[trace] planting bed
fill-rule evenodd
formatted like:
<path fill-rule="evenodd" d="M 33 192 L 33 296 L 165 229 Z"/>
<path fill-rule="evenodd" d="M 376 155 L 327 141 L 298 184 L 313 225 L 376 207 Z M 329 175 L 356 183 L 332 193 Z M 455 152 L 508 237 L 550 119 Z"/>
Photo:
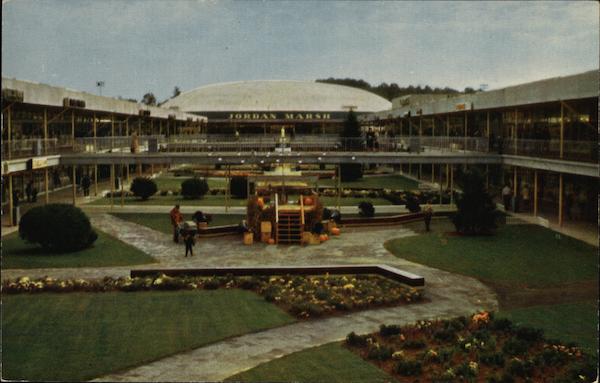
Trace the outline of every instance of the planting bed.
<path fill-rule="evenodd" d="M 493 314 L 485 313 L 476 314 L 470 318 L 461 317 L 450 320 L 428 321 L 420 321 L 413 325 L 403 327 L 382 325 L 378 333 L 359 335 L 352 333 L 347 336 L 345 344 L 347 348 L 373 363 L 393 376 L 400 382 L 535 382 L 592 382 L 596 377 L 595 360 L 574 345 L 564 345 L 557 341 L 544 339 L 542 331 L 534 328 L 517 326 L 507 319 L 495 319 Z"/>
<path fill-rule="evenodd" d="M 308 318 L 325 316 L 378 307 L 418 302 L 423 299 L 421 291 L 377 275 L 341 275 L 331 276 L 327 274 L 320 276 L 265 276 L 235 277 L 231 275 L 220 277 L 183 276 L 173 277 L 162 274 L 154 277 L 114 278 L 107 277 L 102 280 L 59 280 L 48 278 L 33 280 L 25 277 L 12 281 L 8 280 L 3 282 L 2 289 L 4 293 L 69 292 L 79 291 L 92 292 L 161 290 L 208 290 L 238 288 L 254 291 L 267 301 L 275 304 L 298 318 Z"/>

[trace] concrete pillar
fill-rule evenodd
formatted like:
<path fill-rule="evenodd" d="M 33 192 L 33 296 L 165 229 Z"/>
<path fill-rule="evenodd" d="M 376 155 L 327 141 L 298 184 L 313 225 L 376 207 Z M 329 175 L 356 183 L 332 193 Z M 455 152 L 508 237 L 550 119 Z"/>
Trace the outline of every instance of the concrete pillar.
<path fill-rule="evenodd" d="M 44 151 L 43 149 L 44 154 L 47 154 L 48 140 L 48 123 L 47 112 L 47 108 L 44 108 L 43 113 L 43 123 L 44 143 Z"/>
<path fill-rule="evenodd" d="M 516 199 L 517 195 L 517 191 L 518 193 L 517 186 L 518 179 L 517 170 L 517 166 L 513 167 L 513 195 Z"/>
<path fill-rule="evenodd" d="M 536 169 L 534 172 L 534 198 L 533 215 L 536 216 L 538 215 L 538 173 Z"/>
<path fill-rule="evenodd" d="M 518 152 L 517 147 L 518 123 L 518 112 L 516 108 L 515 110 L 515 116 L 514 135 L 513 139 L 514 141 L 514 152 L 515 156 Z"/>
<path fill-rule="evenodd" d="M 73 109 L 71 112 L 71 134 L 73 150 L 75 149 L 75 117 Z"/>
<path fill-rule="evenodd" d="M 72 167 L 72 202 L 73 206 L 76 206 L 76 189 L 77 185 L 76 180 L 76 167 L 74 164 Z"/>
<path fill-rule="evenodd" d="M 115 181 L 115 165 L 111 163 L 110 172 L 111 194 L 110 198 L 111 204 L 111 209 L 113 208 L 114 204 Z"/>
<path fill-rule="evenodd" d="M 98 194 L 98 164 L 94 165 L 94 182 L 95 196 L 99 195 Z"/>
<path fill-rule="evenodd" d="M 45 204 L 48 204 L 49 202 L 49 171 L 47 167 L 44 170 L 44 179 L 45 197 Z"/>
<path fill-rule="evenodd" d="M 13 178 L 12 174 L 8 174 L 8 188 L 9 208 L 9 222 L 10 226 L 12 226 L 16 225 L 16 223 L 13 218 L 14 201 L 13 200 Z"/>
<path fill-rule="evenodd" d="M 561 101 L 560 106 L 560 157 L 562 160 L 564 153 L 564 105 Z"/>
<path fill-rule="evenodd" d="M 123 172 L 123 165 L 120 165 L 120 169 L 121 179 L 120 185 L 121 187 L 121 197 L 120 199 L 121 207 L 125 206 L 124 205 L 124 181 L 122 176 Z"/>
<path fill-rule="evenodd" d="M 563 198 L 564 190 L 563 177 L 563 173 L 559 174 L 559 198 L 558 205 L 559 203 L 558 214 L 558 222 L 559 226 L 563 226 Z"/>

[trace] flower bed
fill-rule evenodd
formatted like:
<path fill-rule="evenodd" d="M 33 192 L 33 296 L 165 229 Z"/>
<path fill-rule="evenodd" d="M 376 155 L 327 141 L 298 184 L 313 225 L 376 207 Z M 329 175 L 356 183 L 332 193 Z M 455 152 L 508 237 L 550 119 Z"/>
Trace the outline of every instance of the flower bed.
<path fill-rule="evenodd" d="M 375 364 L 393 376 L 400 382 L 487 382 L 491 383 L 528 382 L 592 382 L 596 377 L 595 361 L 572 344 L 567 346 L 555 341 L 545 340 L 542 331 L 533 328 L 516 326 L 506 319 L 494 319 L 493 314 L 482 312 L 469 318 L 461 317 L 450 320 L 428 321 L 420 321 L 413 325 L 403 327 L 382 325 L 379 332 L 366 335 L 349 334 L 346 339 L 346 347 Z"/>
<path fill-rule="evenodd" d="M 25 276 L 13 281 L 8 280 L 3 282 L 1 290 L 5 293 L 72 292 L 76 291 L 91 292 L 160 290 L 239 288 L 251 290 L 261 295 L 264 299 L 277 305 L 298 318 L 308 318 L 332 315 L 371 308 L 417 302 L 422 300 L 422 293 L 418 290 L 377 275 L 341 275 L 331 276 L 327 274 L 320 276 L 270 276 L 236 277 L 232 276 L 216 277 L 192 277 L 188 276 L 170 277 L 163 274 L 157 277 L 121 278 L 106 277 L 101 280 L 59 280 L 47 277 L 33 280 Z"/>

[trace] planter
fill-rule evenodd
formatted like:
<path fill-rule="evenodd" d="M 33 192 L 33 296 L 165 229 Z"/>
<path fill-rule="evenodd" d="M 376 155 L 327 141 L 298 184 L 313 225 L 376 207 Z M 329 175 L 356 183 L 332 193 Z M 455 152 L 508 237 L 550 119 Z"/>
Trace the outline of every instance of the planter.
<path fill-rule="evenodd" d="M 251 232 L 245 232 L 243 236 L 243 243 L 246 245 L 252 245 L 253 243 L 253 233 Z"/>

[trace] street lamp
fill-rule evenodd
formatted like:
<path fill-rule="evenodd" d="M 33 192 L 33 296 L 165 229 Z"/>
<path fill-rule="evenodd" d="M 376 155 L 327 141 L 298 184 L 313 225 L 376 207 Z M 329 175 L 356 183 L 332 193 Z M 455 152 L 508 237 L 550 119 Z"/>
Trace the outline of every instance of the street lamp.
<path fill-rule="evenodd" d="M 97 80 L 96 85 L 99 91 L 99 95 L 102 96 L 102 87 L 106 86 L 104 81 L 98 81 Z"/>

